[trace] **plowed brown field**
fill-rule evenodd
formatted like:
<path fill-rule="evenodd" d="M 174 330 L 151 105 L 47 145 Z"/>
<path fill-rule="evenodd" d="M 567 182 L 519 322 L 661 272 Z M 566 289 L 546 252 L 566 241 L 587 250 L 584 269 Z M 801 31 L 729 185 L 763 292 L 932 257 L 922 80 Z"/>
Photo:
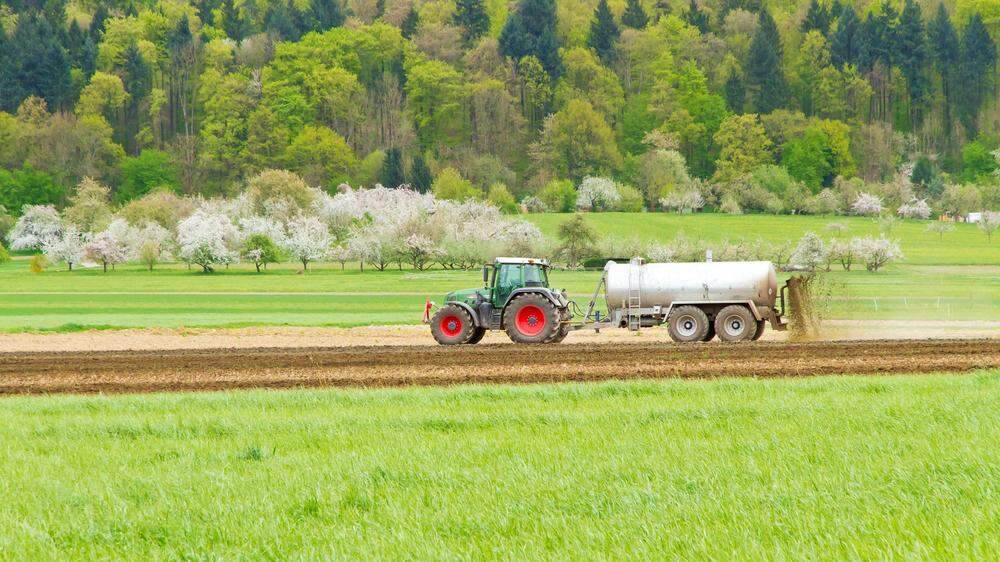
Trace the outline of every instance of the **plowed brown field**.
<path fill-rule="evenodd" d="M 1000 339 L 976 340 L 895 340 L 792 343 L 782 342 L 759 342 L 739 345 L 705 344 L 626 343 L 541 346 L 488 345 L 448 347 L 381 346 L 368 347 L 221 349 L 204 350 L 0 353 L 0 394 L 76 392 L 131 392 L 332 386 L 370 387 L 470 383 L 516 383 L 601 380 L 605 379 L 738 376 L 743 377 L 785 377 L 843 373 L 866 374 L 909 372 L 955 372 L 1000 367 Z"/>

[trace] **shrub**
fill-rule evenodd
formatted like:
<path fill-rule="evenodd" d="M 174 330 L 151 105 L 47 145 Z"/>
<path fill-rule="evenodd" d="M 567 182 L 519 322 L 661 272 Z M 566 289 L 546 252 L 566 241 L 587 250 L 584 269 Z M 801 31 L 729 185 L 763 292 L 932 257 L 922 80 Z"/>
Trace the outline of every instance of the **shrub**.
<path fill-rule="evenodd" d="M 730 194 L 726 194 L 721 200 L 719 210 L 727 214 L 739 215 L 743 213 L 742 209 L 736 197 Z"/>
<path fill-rule="evenodd" d="M 855 214 L 864 216 L 877 215 L 881 213 L 883 209 L 883 203 L 881 197 L 865 192 L 860 192 L 851 205 L 851 209 Z"/>
<path fill-rule="evenodd" d="M 586 177 L 581 183 L 577 191 L 577 196 L 576 207 L 580 209 L 596 211 L 601 211 L 613 208 L 620 202 L 621 197 L 621 193 L 618 187 L 614 181 L 610 179 L 597 177 Z"/>
<path fill-rule="evenodd" d="M 29 269 L 32 273 L 39 274 L 43 272 L 48 265 L 48 261 L 46 257 L 42 254 L 36 254 L 32 256 L 29 262 Z"/>
<path fill-rule="evenodd" d="M 521 202 L 521 206 L 529 213 L 540 213 L 549 212 L 550 208 L 537 196 L 532 195 L 524 198 Z"/>
<path fill-rule="evenodd" d="M 572 212 L 577 200 L 577 191 L 573 184 L 570 180 L 550 180 L 537 194 L 538 199 L 552 212 Z"/>
<path fill-rule="evenodd" d="M 144 149 L 138 156 L 125 158 L 120 165 L 122 179 L 114 195 L 115 201 L 119 203 L 139 198 L 156 189 L 164 188 L 175 191 L 180 187 L 178 168 L 167 153 L 152 149 Z"/>
<path fill-rule="evenodd" d="M 808 214 L 819 215 L 834 214 L 840 211 L 840 203 L 836 193 L 832 190 L 828 188 L 822 190 L 817 194 L 807 198 L 803 204 L 803 211 Z"/>
<path fill-rule="evenodd" d="M 624 212 L 639 212 L 643 210 L 644 206 L 643 196 L 638 190 L 631 186 L 623 184 L 617 184 L 619 199 L 617 203 L 613 206 L 613 210 Z"/>
<path fill-rule="evenodd" d="M 518 214 L 520 209 L 514 197 L 505 184 L 499 183 L 495 183 L 490 188 L 487 197 L 488 201 L 500 209 L 503 214 Z"/>
<path fill-rule="evenodd" d="M 659 200 L 662 209 L 684 213 L 689 213 L 703 208 L 705 204 L 705 200 L 697 189 L 692 189 L 682 192 L 671 192 Z"/>
<path fill-rule="evenodd" d="M 979 229 L 985 233 L 989 242 L 992 242 L 992 235 L 1000 226 L 1000 212 L 985 211 L 978 225 Z"/>
<path fill-rule="evenodd" d="M 9 252 L 8 252 L 1 242 L 0 245 L 0 264 L 6 263 L 11 260 Z"/>
<path fill-rule="evenodd" d="M 920 219 L 927 220 L 931 214 L 931 208 L 925 199 L 914 199 L 900 206 L 897 212 L 899 216 L 903 218 Z"/>
<path fill-rule="evenodd" d="M 456 169 L 449 167 L 441 171 L 435 179 L 432 185 L 432 191 L 435 197 L 439 199 L 458 201 L 463 201 L 480 197 L 482 195 L 480 191 L 474 187 L 471 183 L 463 178 Z"/>

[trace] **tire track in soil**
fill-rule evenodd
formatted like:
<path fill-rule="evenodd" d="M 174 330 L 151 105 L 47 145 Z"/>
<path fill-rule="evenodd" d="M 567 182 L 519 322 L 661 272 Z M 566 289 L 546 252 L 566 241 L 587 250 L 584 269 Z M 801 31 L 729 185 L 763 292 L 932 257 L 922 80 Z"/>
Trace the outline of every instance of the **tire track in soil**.
<path fill-rule="evenodd" d="M 491 345 L 443 347 L 388 346 L 305 348 L 272 348 L 107 352 L 56 352 L 0 353 L 0 394 L 85 393 L 116 393 L 337 386 L 342 387 L 381 387 L 475 383 L 525 383 L 642 378 L 787 377 L 838 374 L 881 374 L 911 372 L 957 372 L 1000 367 L 1000 339 L 975 340 L 880 340 L 794 343 L 778 342 L 683 344 L 641 343 L 575 344 L 529 346 Z"/>

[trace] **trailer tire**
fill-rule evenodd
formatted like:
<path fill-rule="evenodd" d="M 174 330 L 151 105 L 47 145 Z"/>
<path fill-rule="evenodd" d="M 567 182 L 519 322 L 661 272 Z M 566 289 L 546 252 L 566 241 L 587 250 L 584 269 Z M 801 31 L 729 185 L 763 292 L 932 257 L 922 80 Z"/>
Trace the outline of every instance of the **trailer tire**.
<path fill-rule="evenodd" d="M 667 320 L 669 336 L 675 341 L 683 343 L 704 341 L 709 330 L 710 323 L 707 315 L 703 310 L 695 306 L 685 305 L 673 309 L 670 313 Z"/>
<path fill-rule="evenodd" d="M 510 339 L 516 343 L 525 343 L 530 344 L 550 342 L 560 329 L 560 313 L 548 298 L 536 293 L 526 293 L 515 297 L 506 308 L 504 315 L 504 328 Z"/>
<path fill-rule="evenodd" d="M 470 345 L 479 343 L 483 338 L 487 330 L 481 327 L 477 327 L 473 329 L 473 333 L 469 340 L 465 343 Z"/>
<path fill-rule="evenodd" d="M 709 327 L 705 336 L 702 341 L 708 342 L 715 338 L 716 334 L 714 324 L 711 322 L 709 322 Z"/>
<path fill-rule="evenodd" d="M 434 338 L 440 345 L 459 345 L 469 342 L 473 335 L 475 328 L 471 315 L 464 308 L 450 303 L 437 311 L 431 320 L 431 331 Z"/>
<path fill-rule="evenodd" d="M 757 320 L 757 328 L 755 333 L 753 337 L 752 336 L 752 341 L 756 341 L 760 339 L 765 331 L 766 321 L 764 320 Z"/>
<path fill-rule="evenodd" d="M 750 341 L 757 332 L 757 322 L 750 310 L 745 305 L 728 305 L 718 312 L 715 319 L 715 330 L 720 340 L 728 342 Z"/>

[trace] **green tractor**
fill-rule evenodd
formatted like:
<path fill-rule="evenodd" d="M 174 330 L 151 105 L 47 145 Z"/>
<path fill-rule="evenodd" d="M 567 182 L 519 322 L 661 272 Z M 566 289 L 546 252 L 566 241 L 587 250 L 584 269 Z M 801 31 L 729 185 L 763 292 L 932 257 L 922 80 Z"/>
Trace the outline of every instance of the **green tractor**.
<path fill-rule="evenodd" d="M 479 342 L 488 330 L 504 330 L 515 343 L 557 343 L 562 341 L 571 329 L 570 324 L 571 316 L 566 291 L 550 288 L 548 278 L 549 263 L 545 260 L 529 258 L 499 258 L 483 267 L 483 287 L 456 291 L 446 294 L 443 306 L 430 316 L 435 304 L 427 300 L 423 320 L 430 325 L 433 336 L 438 343 L 443 345 L 474 344 Z"/>

